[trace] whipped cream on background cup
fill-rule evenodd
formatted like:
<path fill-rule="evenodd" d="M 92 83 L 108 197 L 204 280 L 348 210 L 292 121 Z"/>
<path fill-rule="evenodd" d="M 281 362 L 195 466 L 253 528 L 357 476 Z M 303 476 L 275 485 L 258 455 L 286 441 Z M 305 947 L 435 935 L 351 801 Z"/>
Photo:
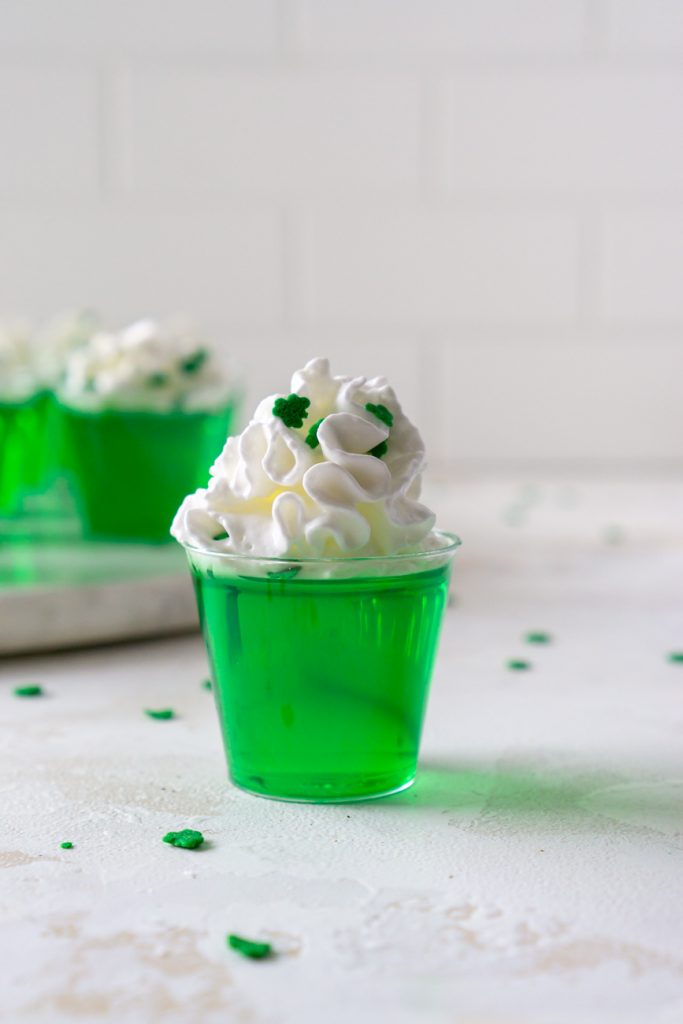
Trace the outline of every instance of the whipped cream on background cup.
<path fill-rule="evenodd" d="M 290 393 L 264 398 L 242 434 L 229 438 L 211 470 L 210 483 L 186 498 L 173 521 L 172 534 L 185 547 L 193 576 L 231 778 L 239 787 L 264 797 L 319 802 L 366 799 L 400 791 L 414 781 L 424 712 L 443 611 L 446 604 L 451 561 L 460 540 L 434 528 L 434 514 L 419 501 L 424 444 L 385 378 L 332 376 L 326 359 L 314 359 L 292 377 Z"/>
<path fill-rule="evenodd" d="M 182 496 L 199 484 L 234 423 L 239 399 L 239 388 L 194 329 L 142 320 L 119 332 L 98 331 L 70 353 L 57 393 L 68 464 L 86 537 L 166 543 L 170 524 Z"/>

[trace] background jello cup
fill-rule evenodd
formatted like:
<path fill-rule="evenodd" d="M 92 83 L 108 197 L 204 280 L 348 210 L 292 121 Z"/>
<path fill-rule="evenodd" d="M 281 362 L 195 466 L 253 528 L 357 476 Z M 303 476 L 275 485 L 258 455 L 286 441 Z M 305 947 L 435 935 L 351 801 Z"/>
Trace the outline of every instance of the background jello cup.
<path fill-rule="evenodd" d="M 30 494 L 39 492 L 47 485 L 51 464 L 49 439 L 52 404 L 50 396 L 45 392 L 41 392 L 19 400 L 0 400 L 0 516 L 13 516 L 22 513 L 25 498 Z"/>
<path fill-rule="evenodd" d="M 213 676 L 215 695 L 231 778 L 237 786 L 261 796 L 298 801 L 327 802 L 359 800 L 393 793 L 410 786 L 415 776 L 423 718 L 449 582 L 451 559 L 460 541 L 450 534 L 436 533 L 433 551 L 376 557 L 287 561 L 187 550 L 195 585 L 201 622 Z"/>
<path fill-rule="evenodd" d="M 232 401 L 218 410 L 157 412 L 109 410 L 85 411 L 61 404 L 60 412 L 66 463 L 71 478 L 85 536 L 92 538 L 154 542 L 168 542 L 171 521 L 180 502 L 188 492 L 205 483 L 209 467 L 221 450 L 232 427 L 236 409 Z"/>

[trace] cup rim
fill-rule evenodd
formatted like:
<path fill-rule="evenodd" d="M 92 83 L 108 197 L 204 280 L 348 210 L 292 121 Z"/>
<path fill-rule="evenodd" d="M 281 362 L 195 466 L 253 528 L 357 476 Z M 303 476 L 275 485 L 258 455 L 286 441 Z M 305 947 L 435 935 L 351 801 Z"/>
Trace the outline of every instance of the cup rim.
<path fill-rule="evenodd" d="M 284 568 L 292 568 L 299 565 L 306 566 L 362 565 L 394 563 L 403 564 L 410 561 L 435 558 L 453 554 L 462 544 L 460 537 L 449 531 L 433 529 L 427 537 L 437 538 L 444 542 L 440 546 L 426 549 L 385 554 L 357 556 L 336 556 L 328 557 L 266 556 L 233 552 L 223 552 L 201 547 L 180 541 L 181 546 L 188 552 L 211 559 L 216 559 L 227 562 L 235 562 L 253 564 L 272 564 Z"/>

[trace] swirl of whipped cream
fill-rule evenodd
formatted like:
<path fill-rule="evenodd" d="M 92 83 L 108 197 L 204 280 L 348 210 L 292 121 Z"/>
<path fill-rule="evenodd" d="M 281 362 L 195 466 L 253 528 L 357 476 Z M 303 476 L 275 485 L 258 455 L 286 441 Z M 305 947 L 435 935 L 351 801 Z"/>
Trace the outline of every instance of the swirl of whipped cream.
<path fill-rule="evenodd" d="M 0 400 L 11 403 L 23 401 L 32 396 L 38 388 L 33 362 L 32 340 L 29 326 L 21 320 L 0 325 Z"/>
<path fill-rule="evenodd" d="M 66 365 L 72 353 L 85 346 L 100 328 L 100 320 L 94 312 L 86 310 L 63 313 L 48 322 L 37 332 L 34 344 L 34 361 L 37 376 L 46 387 L 54 388 L 58 387 L 65 374 Z"/>
<path fill-rule="evenodd" d="M 423 549 L 434 524 L 434 514 L 419 502 L 420 478 L 426 456 L 420 434 L 405 416 L 395 394 L 385 378 L 331 376 L 327 359 L 315 358 L 292 376 L 291 392 L 310 401 L 302 426 L 289 426 L 273 411 L 278 395 L 269 396 L 259 404 L 252 420 L 239 436 L 230 437 L 211 470 L 209 486 L 187 497 L 176 514 L 171 533 L 181 543 L 208 551 L 267 557 L 330 557 L 383 555 Z"/>
<path fill-rule="evenodd" d="M 64 404 L 91 411 L 106 409 L 148 411 L 161 413 L 179 410 L 188 412 L 218 409 L 225 405 L 234 394 L 234 384 L 227 376 L 212 353 L 193 330 L 161 325 L 152 320 L 141 320 L 119 332 L 95 332 L 85 344 L 73 351 L 67 360 L 64 379 L 58 390 L 59 397 Z"/>

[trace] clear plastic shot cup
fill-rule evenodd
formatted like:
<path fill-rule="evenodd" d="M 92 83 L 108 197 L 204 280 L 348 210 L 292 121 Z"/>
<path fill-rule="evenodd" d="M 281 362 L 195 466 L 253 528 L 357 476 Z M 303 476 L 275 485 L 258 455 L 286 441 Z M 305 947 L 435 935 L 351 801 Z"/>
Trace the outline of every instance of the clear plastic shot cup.
<path fill-rule="evenodd" d="M 205 483 L 208 470 L 234 424 L 236 405 L 234 401 L 219 410 L 165 413 L 110 410 L 85 411 L 60 405 L 64 458 L 74 492 L 84 533 L 88 538 L 156 543 L 169 542 L 169 526 L 178 507 L 185 495 Z"/>
<path fill-rule="evenodd" d="M 200 618 L 213 676 L 213 686 L 231 779 L 239 788 L 264 797 L 307 802 L 339 802 L 360 800 L 393 794 L 411 785 L 415 776 L 424 713 L 448 589 L 452 557 L 460 542 L 453 534 L 435 532 L 433 549 L 420 553 L 358 558 L 282 560 L 217 553 L 186 547 L 195 586 Z"/>

